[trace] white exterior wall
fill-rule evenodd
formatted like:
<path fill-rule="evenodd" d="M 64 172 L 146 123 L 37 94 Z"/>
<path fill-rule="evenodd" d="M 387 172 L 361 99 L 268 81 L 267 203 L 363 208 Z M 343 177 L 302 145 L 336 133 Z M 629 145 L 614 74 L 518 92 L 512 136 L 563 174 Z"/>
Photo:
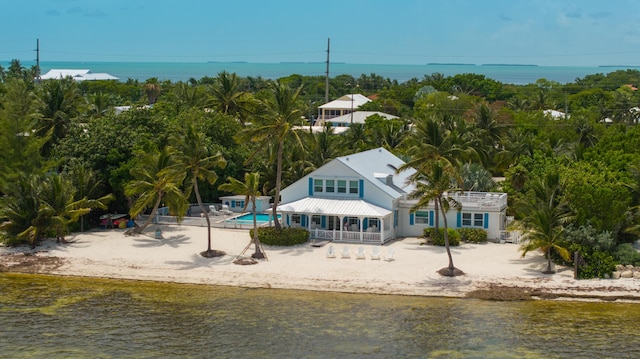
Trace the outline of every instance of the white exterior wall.
<path fill-rule="evenodd" d="M 501 211 L 482 211 L 471 208 L 466 209 L 463 207 L 460 212 L 455 209 L 450 209 L 447 213 L 447 227 L 456 229 L 459 228 L 474 228 L 481 229 L 487 232 L 487 239 L 491 241 L 497 241 L 500 237 L 500 231 L 504 230 L 505 212 L 505 208 Z M 397 231 L 399 236 L 408 237 L 419 237 L 423 235 L 424 228 L 429 228 L 436 226 L 419 223 L 415 223 L 415 215 L 413 226 L 411 223 L 411 215 L 410 208 L 406 207 L 400 207 L 399 212 L 399 223 Z M 458 214 L 463 212 L 472 213 L 472 214 L 479 213 L 483 215 L 483 226 L 481 227 L 458 225 Z M 440 211 L 439 218 L 439 227 L 443 228 L 445 224 Z M 422 210 L 427 211 L 434 211 L 434 221 L 436 216 L 434 207 L 430 206 Z M 485 229 L 484 222 L 485 214 L 488 214 L 488 227 Z"/>
<path fill-rule="evenodd" d="M 243 212 L 244 208 L 243 206 L 237 206 L 235 205 L 237 201 L 245 201 L 245 196 L 233 195 L 235 196 L 226 196 L 220 197 L 221 203 L 224 205 L 228 204 L 229 210 L 240 213 Z M 270 209 L 270 197 L 266 196 L 262 196 L 256 199 L 256 212 L 261 213 L 266 211 Z M 249 199 L 246 210 L 248 212 L 252 212 L 253 210 L 251 201 Z"/>
<path fill-rule="evenodd" d="M 318 193 L 314 192 L 313 196 L 328 198 L 346 198 L 361 199 L 377 206 L 391 210 L 393 207 L 393 198 L 376 186 L 360 176 L 353 170 L 338 161 L 332 161 L 310 174 L 292 184 L 281 191 L 281 203 L 289 203 L 304 198 L 309 197 L 309 178 L 313 179 L 356 180 L 358 181 L 363 180 L 363 198 L 358 195 L 353 195 L 338 193 L 325 193 L 327 192 Z"/>

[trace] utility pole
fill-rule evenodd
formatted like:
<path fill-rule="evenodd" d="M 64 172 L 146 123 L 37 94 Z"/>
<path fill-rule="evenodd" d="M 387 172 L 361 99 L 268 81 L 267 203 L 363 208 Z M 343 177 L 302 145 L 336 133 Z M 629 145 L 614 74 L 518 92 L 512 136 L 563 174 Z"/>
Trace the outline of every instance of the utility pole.
<path fill-rule="evenodd" d="M 327 49 L 326 71 L 325 84 L 325 103 L 329 103 L 329 74 L 330 54 L 330 38 L 328 38 Z"/>
<path fill-rule="evenodd" d="M 35 80 L 36 84 L 40 83 L 41 78 L 40 65 L 40 51 L 39 38 L 37 38 L 36 54 L 36 67 Z"/>

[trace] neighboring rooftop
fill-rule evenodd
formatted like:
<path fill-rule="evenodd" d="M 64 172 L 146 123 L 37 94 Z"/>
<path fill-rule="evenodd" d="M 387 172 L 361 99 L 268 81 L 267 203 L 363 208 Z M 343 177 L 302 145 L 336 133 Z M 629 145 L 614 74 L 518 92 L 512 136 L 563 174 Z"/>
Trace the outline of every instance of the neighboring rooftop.
<path fill-rule="evenodd" d="M 45 74 L 40 77 L 42 80 L 53 79 L 62 79 L 67 77 L 71 77 L 76 81 L 105 80 L 119 80 L 118 78 L 111 75 L 107 73 L 93 73 L 87 69 L 51 69 Z"/>

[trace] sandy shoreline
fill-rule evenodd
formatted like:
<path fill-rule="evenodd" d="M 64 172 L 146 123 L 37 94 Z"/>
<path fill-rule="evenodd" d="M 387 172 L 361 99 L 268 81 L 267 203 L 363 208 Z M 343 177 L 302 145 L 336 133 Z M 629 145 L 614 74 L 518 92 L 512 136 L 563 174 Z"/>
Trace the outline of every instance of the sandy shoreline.
<path fill-rule="evenodd" d="M 248 244 L 249 236 L 247 230 L 212 229 L 212 248 L 227 252 L 224 257 L 204 258 L 198 254 L 206 249 L 206 227 L 173 226 L 161 226 L 164 239 L 156 239 L 146 235 L 128 237 L 119 229 L 97 230 L 69 236 L 69 244 L 56 244 L 54 240 L 49 240 L 35 250 L 35 255 L 28 247 L 10 248 L 0 247 L 0 271 L 158 281 L 231 286 L 403 295 L 461 297 L 480 292 L 492 292 L 498 288 L 511 288 L 533 297 L 596 300 L 640 301 L 640 280 L 630 278 L 611 280 L 573 280 L 572 268 L 557 268 L 558 272 L 552 276 L 540 273 L 547 263 L 540 253 L 530 253 L 523 259 L 516 244 L 466 244 L 452 248 L 454 264 L 467 274 L 453 278 L 442 277 L 435 271 L 448 265 L 444 248 L 421 245 L 419 238 L 403 238 L 379 248 L 383 257 L 391 247 L 395 252 L 393 261 L 372 260 L 370 254 L 374 245 L 363 245 L 367 259 L 355 259 L 358 244 L 332 244 L 337 252 L 336 258 L 326 258 L 327 247 L 314 247 L 308 244 L 291 247 L 264 247 L 269 260 L 253 265 L 236 265 L 232 263 Z M 343 259 L 339 255 L 345 245 L 351 249 L 351 259 Z M 246 254 L 252 254 L 253 246 Z"/>

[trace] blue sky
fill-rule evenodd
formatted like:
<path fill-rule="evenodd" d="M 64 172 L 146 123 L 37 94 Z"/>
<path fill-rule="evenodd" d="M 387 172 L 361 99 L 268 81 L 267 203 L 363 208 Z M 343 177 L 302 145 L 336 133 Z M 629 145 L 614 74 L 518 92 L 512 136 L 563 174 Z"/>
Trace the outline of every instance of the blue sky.
<path fill-rule="evenodd" d="M 322 62 L 326 60 L 327 39 L 331 38 L 331 61 L 366 64 L 487 63 L 529 64 L 569 66 L 640 65 L 640 0 L 439 0 L 316 0 L 226 0 L 27 0 L 23 1 L 1 1 L 0 22 L 4 31 L 0 38 L 0 60 L 19 59 L 24 62 L 35 60 L 36 38 L 40 39 L 41 61 L 124 61 L 196 62 L 217 61 L 280 62 Z"/>

